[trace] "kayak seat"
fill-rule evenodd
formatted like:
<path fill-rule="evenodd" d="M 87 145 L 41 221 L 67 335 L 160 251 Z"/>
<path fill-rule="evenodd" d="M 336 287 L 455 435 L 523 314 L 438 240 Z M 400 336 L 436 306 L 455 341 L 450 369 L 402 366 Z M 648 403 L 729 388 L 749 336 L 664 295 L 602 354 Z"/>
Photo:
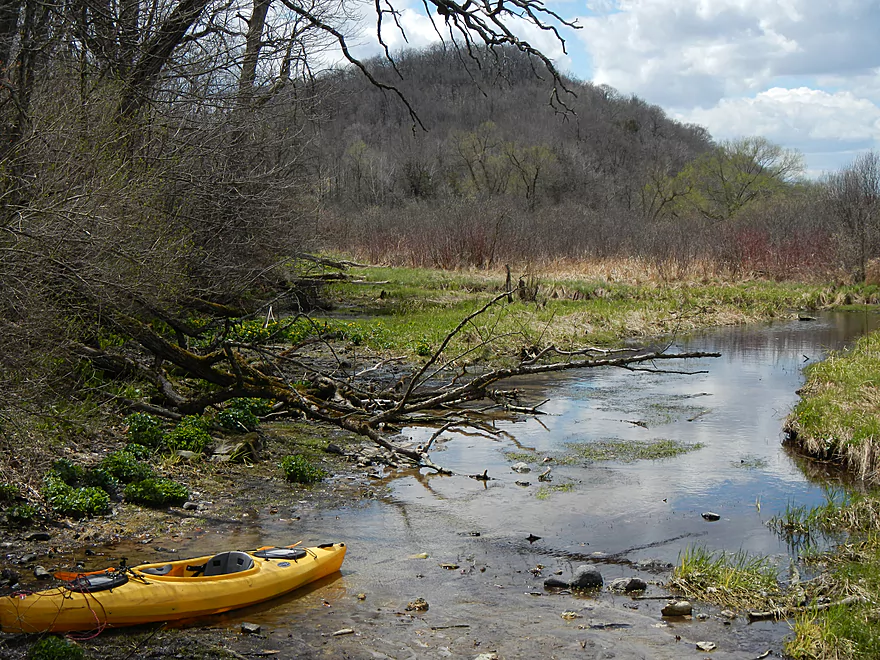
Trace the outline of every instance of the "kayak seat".
<path fill-rule="evenodd" d="M 151 567 L 145 568 L 140 571 L 145 574 L 161 576 L 170 573 L 173 567 L 171 563 L 161 566 Z"/>
<path fill-rule="evenodd" d="M 236 551 L 229 551 L 217 555 L 208 560 L 204 573 L 205 577 L 229 574 L 248 570 L 253 567 L 254 563 L 252 558 L 247 553 Z"/>

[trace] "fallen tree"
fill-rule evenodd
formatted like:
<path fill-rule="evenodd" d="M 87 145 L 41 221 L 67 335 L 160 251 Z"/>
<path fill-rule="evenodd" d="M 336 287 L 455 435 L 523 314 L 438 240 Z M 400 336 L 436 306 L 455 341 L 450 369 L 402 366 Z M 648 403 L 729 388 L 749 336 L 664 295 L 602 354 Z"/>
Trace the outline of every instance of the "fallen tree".
<path fill-rule="evenodd" d="M 517 394 L 497 389 L 498 384 L 515 377 L 579 369 L 614 367 L 640 371 L 680 373 L 700 373 L 660 369 L 656 364 L 674 360 L 717 357 L 718 353 L 699 352 L 671 353 L 667 347 L 657 349 L 584 347 L 566 351 L 551 345 L 524 349 L 513 365 L 494 368 L 463 366 L 465 356 L 477 347 L 449 355 L 453 339 L 494 307 L 520 304 L 507 302 L 509 293 L 505 290 L 462 319 L 422 365 L 396 372 L 391 380 L 382 368 L 402 358 L 378 359 L 372 367 L 356 371 L 335 351 L 333 334 L 311 317 L 296 313 L 280 323 L 281 328 L 304 323 L 314 331 L 297 344 L 277 343 L 277 332 L 246 342 L 231 332 L 235 319 L 214 316 L 208 323 L 192 324 L 144 309 L 140 316 L 119 312 L 109 315 L 115 331 L 129 338 L 122 346 L 101 348 L 78 343 L 79 354 L 108 375 L 150 383 L 153 394 L 149 400 L 115 397 L 126 409 L 144 411 L 174 419 L 204 411 L 238 397 L 261 398 L 275 401 L 272 418 L 290 416 L 329 424 L 365 437 L 413 465 L 445 472 L 429 459 L 430 444 L 418 447 L 405 446 L 393 439 L 396 431 L 405 426 L 435 426 L 442 432 L 453 427 L 481 428 L 487 412 L 538 414 L 537 406 L 517 406 L 513 402 Z M 492 334 L 477 344 L 481 348 L 497 339 Z M 474 402 L 487 401 L 486 407 L 474 408 Z"/>

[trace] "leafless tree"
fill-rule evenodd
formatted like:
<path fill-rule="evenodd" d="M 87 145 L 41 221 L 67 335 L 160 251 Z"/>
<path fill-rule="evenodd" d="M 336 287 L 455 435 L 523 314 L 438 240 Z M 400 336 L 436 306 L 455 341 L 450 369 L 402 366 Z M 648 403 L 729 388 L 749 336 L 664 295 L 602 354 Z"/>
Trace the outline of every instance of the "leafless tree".
<path fill-rule="evenodd" d="M 824 182 L 827 195 L 826 199 L 834 215 L 845 230 L 845 240 L 855 242 L 857 257 L 856 276 L 859 281 L 864 280 L 867 261 L 873 257 L 878 246 L 878 230 L 880 230 L 880 154 L 874 151 L 868 151 L 856 157 L 850 165 L 827 177 Z"/>

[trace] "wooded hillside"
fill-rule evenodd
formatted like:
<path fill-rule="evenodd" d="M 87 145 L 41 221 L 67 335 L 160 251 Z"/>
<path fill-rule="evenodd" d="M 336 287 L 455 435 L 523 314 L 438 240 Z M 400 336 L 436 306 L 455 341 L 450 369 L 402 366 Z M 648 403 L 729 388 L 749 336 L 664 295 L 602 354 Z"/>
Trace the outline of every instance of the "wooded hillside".
<path fill-rule="evenodd" d="M 368 260 L 443 267 L 490 266 L 501 261 L 523 263 L 546 260 L 638 256 L 673 265 L 672 276 L 697 260 L 732 274 L 751 273 L 778 278 L 829 276 L 849 272 L 859 278 L 877 245 L 876 199 L 878 188 L 863 171 L 874 172 L 876 156 L 816 183 L 804 179 L 801 155 L 757 136 L 716 143 L 704 128 L 671 120 L 662 109 L 608 87 L 564 78 L 558 86 L 541 61 L 513 48 L 464 52 L 442 46 L 399 54 L 393 63 L 381 57 L 365 64 L 376 80 L 396 84 L 411 106 L 370 84 L 358 70 L 343 70 L 320 78 L 318 121 L 310 125 L 309 163 L 315 200 L 315 232 L 327 247 L 353 252 Z M 412 109 L 423 125 L 413 122 Z"/>
<path fill-rule="evenodd" d="M 323 80 L 334 87 L 314 142 L 322 206 L 331 220 L 329 234 L 344 247 L 364 247 L 372 258 L 388 257 L 390 246 L 420 263 L 444 266 L 488 265 L 503 253 L 511 259 L 523 241 L 536 246 L 543 257 L 584 255 L 597 250 L 619 249 L 630 242 L 626 219 L 652 203 L 647 198 L 651 181 L 677 175 L 687 164 L 714 147 L 705 128 L 672 121 L 662 110 L 635 97 L 624 97 L 611 88 L 568 79 L 563 81 L 570 92 L 559 95 L 565 106 L 551 105 L 552 78 L 540 61 L 511 49 L 475 52 L 473 57 L 440 45 L 429 50 L 404 52 L 392 64 L 381 58 L 366 63 L 377 79 L 397 84 L 425 127 L 415 126 L 403 104 L 374 87 L 355 71 L 342 71 Z M 434 248 L 432 255 L 419 253 L 427 235 Z"/>

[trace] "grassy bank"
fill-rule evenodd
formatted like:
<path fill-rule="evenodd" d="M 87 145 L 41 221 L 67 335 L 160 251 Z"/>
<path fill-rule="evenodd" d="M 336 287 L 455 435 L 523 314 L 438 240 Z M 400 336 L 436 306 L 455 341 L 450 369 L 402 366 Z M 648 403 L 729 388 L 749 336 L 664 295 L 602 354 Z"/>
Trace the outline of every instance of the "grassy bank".
<path fill-rule="evenodd" d="M 850 350 L 830 355 L 825 361 L 810 366 L 807 370 L 807 381 L 801 392 L 802 397 L 786 424 L 790 442 L 800 450 L 821 460 L 838 462 L 861 479 L 873 482 L 878 481 L 880 465 L 880 391 L 880 333 L 872 333 L 860 339 Z"/>
<path fill-rule="evenodd" d="M 788 653 L 799 660 L 826 658 L 875 658 L 880 656 L 880 610 L 877 603 L 880 590 L 880 496 L 873 494 L 836 499 L 812 510 L 791 510 L 775 524 L 789 538 L 809 542 L 820 536 L 839 541 L 834 551 L 807 558 L 822 566 L 839 592 L 846 591 L 860 595 L 862 599 L 856 604 L 834 607 L 822 613 L 806 613 L 796 619 L 793 628 L 794 636 L 787 646 Z M 880 332 L 862 337 L 849 351 L 832 354 L 824 362 L 813 365 L 807 370 L 807 382 L 801 393 L 802 397 L 787 423 L 791 443 L 804 452 L 819 459 L 839 463 L 865 481 L 876 484 L 878 479 L 880 430 L 880 396 L 876 390 L 880 380 Z"/>
<path fill-rule="evenodd" d="M 518 353 L 522 348 L 551 343 L 561 348 L 588 345 L 613 345 L 629 339 L 684 332 L 698 328 L 791 317 L 797 310 L 821 309 L 880 301 L 876 287 L 832 287 L 825 285 L 761 281 L 723 282 L 664 282 L 641 277 L 625 281 L 595 271 L 575 272 L 567 270 L 512 275 L 514 288 L 522 281 L 522 288 L 514 294 L 514 304 L 500 304 L 469 325 L 450 349 L 468 355 L 471 360 L 495 360 Z M 354 342 L 373 349 L 411 356 L 427 355 L 460 320 L 506 289 L 504 269 L 494 271 L 448 271 L 379 267 L 353 270 L 355 282 L 335 283 L 330 291 L 337 305 L 333 315 L 350 308 L 345 331 Z"/>
<path fill-rule="evenodd" d="M 880 590 L 880 498 L 877 494 L 844 496 L 839 493 L 829 497 L 825 504 L 814 509 L 791 509 L 772 523 L 785 538 L 807 545 L 802 558 L 810 568 L 822 571 L 820 595 L 824 602 L 837 603 L 846 598 L 850 603 L 832 606 L 823 611 L 807 608 L 795 617 L 792 625 L 793 635 L 786 645 L 786 652 L 797 660 L 816 660 L 828 658 L 855 660 L 880 657 L 880 611 L 878 601 Z M 810 551 L 810 543 L 822 540 L 837 543 L 832 550 L 825 552 Z"/>

